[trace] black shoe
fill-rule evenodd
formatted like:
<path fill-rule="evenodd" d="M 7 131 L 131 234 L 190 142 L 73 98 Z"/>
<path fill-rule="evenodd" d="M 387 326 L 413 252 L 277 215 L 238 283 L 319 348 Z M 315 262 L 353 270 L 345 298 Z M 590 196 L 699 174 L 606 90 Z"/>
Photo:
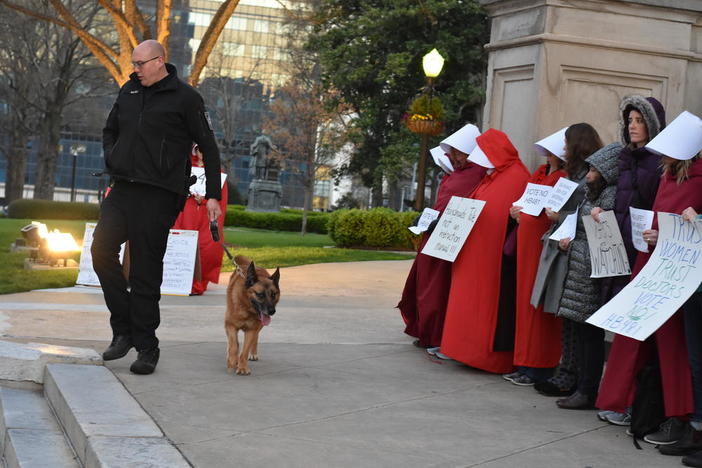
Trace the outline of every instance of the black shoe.
<path fill-rule="evenodd" d="M 111 343 L 107 349 L 103 352 L 102 357 L 104 361 L 116 360 L 125 356 L 133 346 L 131 339 L 128 335 L 118 335 L 113 338 Z"/>
<path fill-rule="evenodd" d="M 566 398 L 560 399 L 556 402 L 558 407 L 564 409 L 594 409 L 594 398 L 591 397 L 583 393 L 577 391 L 570 396 Z"/>
<path fill-rule="evenodd" d="M 702 467 L 702 451 L 698 451 L 693 454 L 686 456 L 682 458 L 682 463 L 687 466 L 696 467 Z"/>
<path fill-rule="evenodd" d="M 131 373 L 145 375 L 153 373 L 155 369 L 159 359 L 160 352 L 158 346 L 144 351 L 139 351 L 137 360 L 133 362 L 130 368 Z"/>
<path fill-rule="evenodd" d="M 537 382 L 534 386 L 535 390 L 541 394 L 547 396 L 554 396 L 558 397 L 571 396 L 575 392 L 575 388 L 568 388 L 564 389 L 559 387 L 547 379 L 546 381 Z"/>
<path fill-rule="evenodd" d="M 666 455 L 678 456 L 689 455 L 702 450 L 702 431 L 697 431 L 688 423 L 685 428 L 685 431 L 681 439 L 674 443 L 669 445 L 659 445 L 659 453 Z"/>

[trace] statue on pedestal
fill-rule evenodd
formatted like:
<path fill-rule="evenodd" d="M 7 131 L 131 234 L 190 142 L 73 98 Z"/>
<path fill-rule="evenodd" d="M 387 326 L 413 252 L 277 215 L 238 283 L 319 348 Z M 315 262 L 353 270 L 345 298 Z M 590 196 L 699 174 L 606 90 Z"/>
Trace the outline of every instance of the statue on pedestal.
<path fill-rule="evenodd" d="M 274 148 L 272 141 L 267 135 L 260 135 L 254 141 L 251 146 L 250 150 L 252 158 L 249 168 L 249 172 L 252 177 L 252 181 L 249 187 L 247 210 L 252 211 L 279 211 L 282 194 L 282 187 L 279 181 L 279 177 L 280 167 L 278 161 L 269 155 Z"/>

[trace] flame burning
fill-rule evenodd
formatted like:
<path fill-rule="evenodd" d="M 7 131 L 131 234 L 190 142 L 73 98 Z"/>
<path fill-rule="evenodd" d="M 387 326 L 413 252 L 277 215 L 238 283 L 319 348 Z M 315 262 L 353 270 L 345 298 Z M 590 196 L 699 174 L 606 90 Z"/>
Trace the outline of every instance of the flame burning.
<path fill-rule="evenodd" d="M 79 251 L 80 248 L 70 233 L 61 233 L 58 229 L 54 229 L 45 236 L 47 242 L 47 246 L 50 251 L 58 253 L 61 252 L 72 252 Z"/>

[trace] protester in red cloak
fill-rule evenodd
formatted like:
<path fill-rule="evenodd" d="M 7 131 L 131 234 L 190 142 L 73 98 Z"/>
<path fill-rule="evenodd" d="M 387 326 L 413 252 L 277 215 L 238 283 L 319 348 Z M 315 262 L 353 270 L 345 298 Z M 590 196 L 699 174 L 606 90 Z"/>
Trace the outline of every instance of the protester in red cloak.
<path fill-rule="evenodd" d="M 440 347 L 448 294 L 451 283 L 451 263 L 441 259 L 423 254 L 421 251 L 430 236 L 428 232 L 423 234 L 416 257 L 406 281 L 401 300 L 398 305 L 406 325 L 405 333 L 418 339 L 416 345 L 420 347 Z M 468 197 L 478 184 L 486 172 L 485 168 L 467 161 L 468 155 L 454 148 L 450 148 L 449 158 L 455 172 L 444 174 L 439 186 L 434 209 L 442 213 L 452 196 Z"/>
<path fill-rule="evenodd" d="M 201 274 L 201 280 L 193 279 L 191 294 L 200 296 L 206 290 L 209 282 L 218 283 L 222 261 L 223 251 L 222 244 L 213 242 L 209 224 L 208 213 L 202 196 L 191 194 L 186 201 L 185 206 L 173 225 L 173 229 L 198 230 L 198 237 L 199 259 Z M 222 213 L 217 222 L 221 233 L 223 228 L 228 196 L 227 183 L 222 188 L 222 194 L 220 202 Z M 191 152 L 192 167 L 204 167 L 203 163 L 202 154 L 196 144 Z"/>
<path fill-rule="evenodd" d="M 685 417 L 693 411 L 692 386 L 684 328 L 683 314 L 679 310 L 665 322 L 655 333 L 655 339 L 643 342 L 623 336 L 617 336 L 617 356 L 622 362 L 618 363 L 618 368 L 626 371 L 616 375 L 609 374 L 602 382 L 596 404 L 599 409 L 623 412 L 633 403 L 636 377 L 641 369 L 657 351 L 661 373 L 666 417 Z M 702 211 L 702 158 L 689 161 L 678 161 L 664 156 L 663 161 L 664 171 L 653 207 L 654 212 L 680 213 L 690 206 L 698 212 Z M 632 281 L 649 259 L 651 253 L 639 253 L 632 274 Z M 655 245 L 657 238 L 657 217 L 654 216 L 652 231 L 644 231 L 644 238 L 651 245 Z M 684 170 L 688 177 L 681 177 Z"/>
<path fill-rule="evenodd" d="M 505 375 L 504 378 L 518 385 L 529 385 L 549 377 L 554 367 L 558 365 L 561 355 L 561 346 L 558 339 L 561 335 L 561 319 L 550 313 L 544 313 L 542 304 L 538 309 L 531 305 L 530 301 L 535 278 L 538 269 L 542 245 L 541 239 L 552 223 L 543 210 L 539 216 L 520 213 L 522 206 L 512 206 L 509 214 L 518 221 L 517 238 L 517 284 L 514 365 L 519 367 L 517 372 Z M 549 162 L 538 167 L 528 182 L 536 184 L 552 186 L 562 177 L 567 177 L 566 171 L 562 170 L 563 160 L 547 150 L 543 150 Z"/>
<path fill-rule="evenodd" d="M 522 195 L 530 174 L 519 158 L 518 152 L 504 133 L 491 128 L 477 138 L 477 146 L 468 159 L 490 169 L 470 198 L 486 201 L 485 205 L 471 233 L 453 265 L 451 286 L 440 352 L 456 360 L 477 368 L 496 373 L 506 373 L 513 369 L 514 319 L 514 304 L 509 305 L 509 292 L 514 300 L 514 288 L 503 287 L 503 253 L 508 232 L 509 206 Z"/>

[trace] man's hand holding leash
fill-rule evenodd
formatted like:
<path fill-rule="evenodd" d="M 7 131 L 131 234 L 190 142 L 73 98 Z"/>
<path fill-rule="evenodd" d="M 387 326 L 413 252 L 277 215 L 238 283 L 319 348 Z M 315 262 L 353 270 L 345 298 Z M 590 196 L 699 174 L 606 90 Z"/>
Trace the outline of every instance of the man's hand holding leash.
<path fill-rule="evenodd" d="M 207 200 L 206 205 L 210 222 L 217 220 L 222 213 L 219 200 L 211 198 Z"/>

